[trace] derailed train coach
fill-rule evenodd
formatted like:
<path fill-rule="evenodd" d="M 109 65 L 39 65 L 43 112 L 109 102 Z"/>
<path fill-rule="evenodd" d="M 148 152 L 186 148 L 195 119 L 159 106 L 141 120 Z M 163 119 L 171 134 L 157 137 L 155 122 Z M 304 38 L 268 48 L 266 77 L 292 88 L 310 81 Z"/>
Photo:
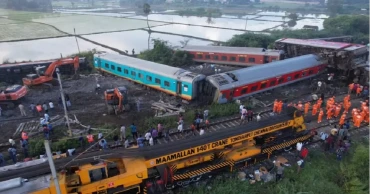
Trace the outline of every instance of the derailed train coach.
<path fill-rule="evenodd" d="M 223 103 L 268 90 L 299 81 L 312 77 L 320 73 L 325 69 L 327 62 L 314 55 L 306 55 L 281 61 L 278 61 L 262 65 L 213 75 L 206 77 L 205 75 L 193 73 L 183 69 L 121 55 L 104 53 L 99 53 L 94 55 L 94 65 L 98 70 L 119 76 L 157 90 L 173 95 L 178 96 L 186 100 L 199 100 L 211 103 Z"/>
<path fill-rule="evenodd" d="M 241 69 L 218 74 L 212 75 L 207 77 L 207 83 L 211 85 L 204 87 L 209 90 L 213 90 L 213 101 L 219 103 L 225 103 L 229 101 L 238 99 L 261 92 L 265 91 L 313 77 L 324 71 L 325 67 L 327 66 L 327 62 L 314 55 L 306 55 L 280 61 L 273 62 L 268 64 Z"/>

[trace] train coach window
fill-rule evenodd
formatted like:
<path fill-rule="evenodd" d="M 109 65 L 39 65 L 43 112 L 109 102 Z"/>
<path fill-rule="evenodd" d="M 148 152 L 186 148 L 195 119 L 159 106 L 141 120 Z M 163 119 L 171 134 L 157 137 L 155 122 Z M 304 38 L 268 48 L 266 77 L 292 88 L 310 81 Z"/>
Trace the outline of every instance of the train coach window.
<path fill-rule="evenodd" d="M 270 86 L 274 86 L 276 82 L 275 80 L 271 81 L 270 82 Z"/>
<path fill-rule="evenodd" d="M 146 76 L 146 80 L 148 81 L 152 81 L 152 77 L 150 76 Z"/>
<path fill-rule="evenodd" d="M 239 57 L 239 62 L 245 62 L 245 57 Z"/>
<path fill-rule="evenodd" d="M 310 75 L 313 74 L 313 70 L 309 70 L 308 74 Z"/>
<path fill-rule="evenodd" d="M 288 76 L 287 79 L 287 81 L 290 81 L 291 80 L 291 76 Z"/>
<path fill-rule="evenodd" d="M 194 54 L 190 54 L 191 58 L 195 58 L 195 55 Z"/>
<path fill-rule="evenodd" d="M 294 77 L 294 79 L 298 79 L 300 74 L 296 74 Z"/>
<path fill-rule="evenodd" d="M 241 94 L 246 94 L 247 93 L 247 89 L 249 88 L 244 88 L 241 90 Z"/>
<path fill-rule="evenodd" d="M 155 78 L 155 83 L 160 84 L 161 84 L 161 80 L 157 78 Z"/>
<path fill-rule="evenodd" d="M 221 60 L 226 61 L 227 60 L 227 56 L 221 56 Z"/>
<path fill-rule="evenodd" d="M 115 66 L 113 65 L 111 65 L 111 69 L 114 70 L 115 70 Z"/>
<path fill-rule="evenodd" d="M 262 89 L 266 87 L 267 86 L 267 82 L 263 83 L 262 83 L 260 87 Z"/>
<path fill-rule="evenodd" d="M 184 85 L 184 92 L 188 92 L 188 85 Z"/>
<path fill-rule="evenodd" d="M 284 79 L 285 78 L 281 78 L 278 80 L 278 84 L 279 84 L 283 83 Z"/>
<path fill-rule="evenodd" d="M 236 61 L 236 57 L 230 57 L 230 61 Z"/>
<path fill-rule="evenodd" d="M 120 72 L 122 72 L 122 68 L 121 67 L 117 67 L 117 71 Z"/>
<path fill-rule="evenodd" d="M 205 59 L 210 59 L 210 55 L 205 55 Z"/>
<path fill-rule="evenodd" d="M 128 74 L 128 70 L 126 69 L 124 69 L 124 73 L 127 74 Z"/>
<path fill-rule="evenodd" d="M 202 54 L 198 54 L 197 57 L 198 59 L 202 59 L 203 57 L 203 55 Z"/>
<path fill-rule="evenodd" d="M 109 68 L 109 64 L 107 63 L 105 63 L 105 67 L 108 68 Z"/>
<path fill-rule="evenodd" d="M 167 87 L 170 87 L 170 83 L 168 81 L 164 81 L 164 85 Z"/>
<path fill-rule="evenodd" d="M 214 60 L 218 60 L 218 55 L 214 55 L 213 58 Z"/>
<path fill-rule="evenodd" d="M 254 63 L 255 62 L 255 58 L 249 58 L 249 60 L 248 58 L 249 62 L 253 62 Z"/>
<path fill-rule="evenodd" d="M 131 75 L 134 76 L 136 76 L 136 72 L 132 71 L 131 70 Z"/>
<path fill-rule="evenodd" d="M 258 86 L 256 85 L 252 87 L 251 88 L 251 92 L 256 91 Z"/>
<path fill-rule="evenodd" d="M 140 72 L 138 75 L 139 78 L 143 78 L 143 76 Z"/>
<path fill-rule="evenodd" d="M 306 71 L 302 72 L 302 77 L 305 76 L 306 76 Z"/>
<path fill-rule="evenodd" d="M 276 61 L 276 57 L 271 57 L 271 62 Z"/>

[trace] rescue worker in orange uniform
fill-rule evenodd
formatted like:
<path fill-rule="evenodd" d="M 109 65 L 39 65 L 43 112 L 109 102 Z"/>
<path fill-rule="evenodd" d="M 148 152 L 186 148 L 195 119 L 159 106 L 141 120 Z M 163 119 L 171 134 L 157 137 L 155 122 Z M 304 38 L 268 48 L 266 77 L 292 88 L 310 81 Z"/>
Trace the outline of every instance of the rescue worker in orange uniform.
<path fill-rule="evenodd" d="M 316 115 L 318 110 L 318 104 L 314 104 L 312 108 L 312 116 Z"/>
<path fill-rule="evenodd" d="M 346 95 L 343 100 L 344 104 L 345 103 L 350 101 L 350 95 Z"/>
<path fill-rule="evenodd" d="M 279 112 L 277 111 L 278 109 L 278 101 L 276 98 L 273 105 L 273 112 L 275 113 Z"/>
<path fill-rule="evenodd" d="M 340 113 L 341 109 L 341 106 L 343 105 L 339 104 L 336 106 L 335 107 L 334 117 L 338 117 Z"/>
<path fill-rule="evenodd" d="M 346 115 L 347 114 L 343 113 L 340 118 L 339 125 L 342 126 L 344 125 L 346 117 Z"/>
<path fill-rule="evenodd" d="M 321 123 L 322 122 L 322 118 L 324 114 L 324 113 L 323 109 L 320 109 L 320 111 L 318 115 L 318 123 Z"/>
<path fill-rule="evenodd" d="M 344 108 L 346 113 L 348 113 L 349 109 L 351 106 L 351 102 L 349 101 L 345 104 Z"/>
<path fill-rule="evenodd" d="M 360 96 L 362 91 L 362 89 L 359 85 L 359 87 L 357 87 L 356 92 L 356 96 Z"/>
<path fill-rule="evenodd" d="M 348 94 L 351 94 L 353 90 L 354 86 L 354 83 L 351 83 L 350 85 L 349 83 Z"/>
<path fill-rule="evenodd" d="M 304 114 L 307 115 L 310 107 L 310 102 L 306 102 L 304 106 Z"/>
<path fill-rule="evenodd" d="M 87 137 L 88 142 L 90 145 L 91 146 L 94 142 L 94 136 L 91 134 L 89 134 L 85 137 Z"/>
<path fill-rule="evenodd" d="M 277 111 L 279 115 L 282 111 L 283 103 L 283 102 L 280 100 L 277 105 Z"/>
<path fill-rule="evenodd" d="M 317 108 L 321 108 L 322 103 L 322 99 L 320 97 L 317 102 Z"/>
<path fill-rule="evenodd" d="M 333 114 L 333 110 L 330 106 L 327 110 L 327 114 L 326 112 L 327 116 L 327 120 L 333 119 L 332 118 Z"/>
<path fill-rule="evenodd" d="M 368 103 L 365 102 L 361 102 L 361 110 L 365 110 L 363 109 L 368 106 L 366 104 Z"/>
<path fill-rule="evenodd" d="M 361 118 L 362 116 L 362 121 L 365 121 L 365 118 L 367 114 L 367 112 L 363 110 L 363 111 L 360 112 Z"/>
<path fill-rule="evenodd" d="M 357 114 L 356 117 L 354 124 L 357 128 L 359 128 L 363 119 L 362 120 L 362 116 L 359 114 Z"/>
<path fill-rule="evenodd" d="M 355 122 L 356 124 L 358 112 L 356 110 L 353 114 L 352 120 L 354 124 Z"/>

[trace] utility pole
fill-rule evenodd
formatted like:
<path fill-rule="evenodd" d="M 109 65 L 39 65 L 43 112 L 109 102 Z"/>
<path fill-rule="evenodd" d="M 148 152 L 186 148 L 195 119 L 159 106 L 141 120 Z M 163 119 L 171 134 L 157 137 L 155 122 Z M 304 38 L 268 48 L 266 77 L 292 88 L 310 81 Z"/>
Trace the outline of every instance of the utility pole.
<path fill-rule="evenodd" d="M 59 68 L 56 68 L 56 69 L 58 80 L 60 87 L 60 93 L 63 105 L 65 117 L 67 123 L 68 131 L 70 138 L 72 135 L 72 131 L 70 126 L 68 114 L 66 105 L 64 93 L 62 83 L 61 81 Z"/>
<path fill-rule="evenodd" d="M 59 183 L 57 176 L 56 170 L 54 164 L 50 147 L 49 142 L 48 140 L 44 140 L 44 142 L 46 153 L 48 158 L 49 164 L 51 170 L 52 176 L 53 181 L 54 179 L 55 189 L 56 187 L 56 192 L 57 194 L 61 194 L 61 191 Z"/>
<path fill-rule="evenodd" d="M 245 28 L 245 30 L 246 32 L 247 24 L 248 17 L 246 17 Z"/>
<path fill-rule="evenodd" d="M 76 31 L 74 27 L 74 32 L 75 38 L 77 45 L 79 54 L 80 54 L 80 50 L 78 42 L 76 35 Z"/>

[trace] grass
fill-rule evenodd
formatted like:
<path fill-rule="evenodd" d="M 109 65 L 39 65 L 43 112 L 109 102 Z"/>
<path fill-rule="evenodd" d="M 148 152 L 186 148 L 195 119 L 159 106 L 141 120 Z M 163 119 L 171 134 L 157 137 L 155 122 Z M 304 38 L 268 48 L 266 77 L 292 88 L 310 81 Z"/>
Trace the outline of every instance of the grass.
<path fill-rule="evenodd" d="M 261 8 L 276 7 L 276 6 L 280 8 L 281 9 L 293 9 L 307 7 L 303 4 L 292 3 L 278 2 L 266 2 L 259 4 L 255 4 L 254 7 L 257 8 Z"/>

